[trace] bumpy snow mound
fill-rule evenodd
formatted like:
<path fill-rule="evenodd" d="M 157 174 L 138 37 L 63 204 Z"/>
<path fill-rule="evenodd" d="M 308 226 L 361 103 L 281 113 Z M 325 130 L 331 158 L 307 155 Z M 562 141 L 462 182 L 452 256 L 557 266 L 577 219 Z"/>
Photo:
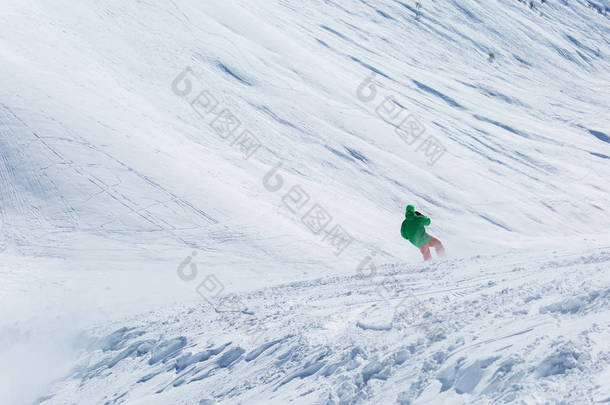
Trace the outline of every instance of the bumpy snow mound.
<path fill-rule="evenodd" d="M 49 399 L 42 403 L 98 402 L 105 400 L 129 403 L 172 403 L 177 400 L 193 403 L 203 400 L 221 403 L 278 403 L 329 404 L 380 403 L 416 404 L 429 400 L 478 404 L 531 402 L 536 398 L 560 399 L 570 403 L 588 403 L 605 398 L 604 385 L 594 383 L 596 375 L 610 367 L 610 353 L 604 345 L 610 334 L 598 321 L 608 316 L 608 305 L 596 307 L 594 317 L 592 311 L 562 312 L 540 311 L 545 301 L 555 302 L 563 292 L 583 297 L 582 290 L 601 286 L 606 281 L 593 278 L 608 262 L 583 263 L 578 254 L 548 259 L 533 255 L 527 259 L 540 264 L 519 270 L 495 257 L 470 261 L 452 260 L 432 265 L 423 273 L 418 265 L 380 266 L 380 280 L 391 276 L 399 286 L 418 285 L 417 298 L 400 289 L 384 297 L 370 278 L 359 275 L 289 284 L 240 296 L 246 310 L 225 312 L 226 298 L 190 307 L 180 306 L 121 321 L 128 326 L 104 333 L 106 327 L 88 332 L 102 337 L 92 337 L 83 346 L 76 370 L 55 386 Z M 407 318 L 396 313 L 406 299 L 411 310 Z M 565 266 L 550 267 L 551 262 L 572 263 Z M 583 286 L 582 279 L 595 280 Z M 382 328 L 361 325 L 388 325 Z M 297 312 L 294 303 L 300 302 Z"/>
<path fill-rule="evenodd" d="M 591 357 L 586 354 L 581 353 L 578 349 L 573 347 L 573 345 L 567 345 L 558 349 L 552 354 L 545 358 L 536 368 L 536 374 L 541 377 L 545 377 L 567 373 L 571 369 L 577 368 L 581 370 L 584 368 L 584 362 Z"/>
<path fill-rule="evenodd" d="M 585 295 L 567 298 L 559 302 L 541 307 L 540 309 L 540 313 L 552 312 L 564 314 L 573 313 L 586 310 L 590 306 L 598 301 L 598 300 L 604 302 L 599 305 L 607 304 L 610 297 L 610 289 L 600 291 L 594 291 Z"/>

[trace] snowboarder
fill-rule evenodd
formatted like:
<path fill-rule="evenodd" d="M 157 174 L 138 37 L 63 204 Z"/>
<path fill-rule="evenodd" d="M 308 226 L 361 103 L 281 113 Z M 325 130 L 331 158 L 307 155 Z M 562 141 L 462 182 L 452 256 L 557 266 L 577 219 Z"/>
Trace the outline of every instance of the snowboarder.
<path fill-rule="evenodd" d="M 440 241 L 426 233 L 425 226 L 429 226 L 431 222 L 429 218 L 414 210 L 414 206 L 409 204 L 406 208 L 405 220 L 402 222 L 401 229 L 401 233 L 402 237 L 408 240 L 414 245 L 419 248 L 425 261 L 429 260 L 431 258 L 430 247 L 434 247 L 437 254 L 442 257 L 446 254 L 444 248 Z"/>

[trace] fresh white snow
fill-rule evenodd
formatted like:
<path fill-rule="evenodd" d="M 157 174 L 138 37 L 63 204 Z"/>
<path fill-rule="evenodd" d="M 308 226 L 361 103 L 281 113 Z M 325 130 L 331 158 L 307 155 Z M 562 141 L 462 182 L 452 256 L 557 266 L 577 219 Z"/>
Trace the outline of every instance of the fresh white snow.
<path fill-rule="evenodd" d="M 517 1 L 299 0 L 181 0 L 156 2 L 4 0 L 0 6 L 0 341 L 0 404 L 486 404 L 490 403 L 583 404 L 610 402 L 610 164 L 610 2 L 578 0 Z M 428 231 L 443 241 L 449 256 L 424 263 L 418 250 L 400 237 L 399 228 L 408 202 L 433 219 Z"/>

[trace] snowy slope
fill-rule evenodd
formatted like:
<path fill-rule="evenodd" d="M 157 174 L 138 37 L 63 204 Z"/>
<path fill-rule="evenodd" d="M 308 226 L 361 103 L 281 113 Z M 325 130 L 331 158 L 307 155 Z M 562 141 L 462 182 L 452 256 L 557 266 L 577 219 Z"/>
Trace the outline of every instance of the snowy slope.
<path fill-rule="evenodd" d="M 520 399 L 534 403 L 571 397 L 590 402 L 610 397 L 602 382 L 608 373 L 608 287 L 610 125 L 608 120 L 610 85 L 608 3 L 549 1 L 531 7 L 518 1 L 421 1 L 420 7 L 408 1 L 262 1 L 84 2 L 6 1 L 0 7 L 0 231 L 3 313 L 0 340 L 12 372 L 4 372 L 1 402 L 17 403 L 48 395 L 47 403 L 152 403 L 196 402 L 205 395 L 220 403 L 280 401 L 323 402 L 330 394 L 334 401 L 450 403 Z M 403 296 L 407 288 L 431 301 L 428 312 L 448 329 L 442 340 L 417 335 L 416 322 L 391 322 L 395 311 L 373 292 L 389 272 L 398 278 L 390 292 Z M 233 312 L 217 313 L 200 297 L 202 281 L 211 282 L 213 295 L 241 294 L 248 315 L 270 327 L 264 342 L 280 339 L 272 353 L 248 362 L 245 357 L 258 345 L 235 331 Z M 420 264 L 420 254 L 399 237 L 398 230 L 407 201 L 432 218 L 431 232 L 446 244 L 450 258 L 429 266 Z M 223 350 L 178 372 L 173 362 L 188 351 L 195 353 L 215 347 Z M 263 145 L 246 160 L 235 136 L 247 128 Z M 229 111 L 240 125 L 234 134 L 218 133 L 214 114 Z M 340 226 L 353 240 L 339 256 L 326 232 Z M 330 218 L 324 230 L 308 228 L 302 217 L 322 207 Z M 357 272 L 368 254 L 379 272 L 372 281 Z M 343 357 L 358 360 L 338 374 L 321 371 Z M 543 371 L 555 355 L 573 366 L 560 373 Z M 130 328 L 126 339 L 93 341 L 123 327 Z M 388 367 L 389 358 L 406 349 L 410 360 Z M 520 376 L 493 384 L 495 370 Z M 441 156 L 432 152 L 430 135 L 447 151 Z M 396 112 L 415 126 L 396 127 Z M 26 380 L 28 389 L 15 391 L 14 382 Z M 191 263 L 198 266 L 196 277 L 187 277 Z M 158 373 L 154 378 L 137 383 L 146 373 Z M 300 355 L 280 357 L 292 347 Z M 213 111 L 205 111 L 206 96 L 212 101 Z"/>

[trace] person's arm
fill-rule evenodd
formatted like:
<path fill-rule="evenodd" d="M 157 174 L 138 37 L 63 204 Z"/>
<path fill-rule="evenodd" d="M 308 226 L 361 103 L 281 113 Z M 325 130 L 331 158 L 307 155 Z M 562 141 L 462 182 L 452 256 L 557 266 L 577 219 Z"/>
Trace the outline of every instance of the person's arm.
<path fill-rule="evenodd" d="M 421 214 L 417 216 L 417 219 L 420 224 L 424 226 L 426 226 L 430 225 L 431 221 L 430 218 L 427 217 Z"/>

